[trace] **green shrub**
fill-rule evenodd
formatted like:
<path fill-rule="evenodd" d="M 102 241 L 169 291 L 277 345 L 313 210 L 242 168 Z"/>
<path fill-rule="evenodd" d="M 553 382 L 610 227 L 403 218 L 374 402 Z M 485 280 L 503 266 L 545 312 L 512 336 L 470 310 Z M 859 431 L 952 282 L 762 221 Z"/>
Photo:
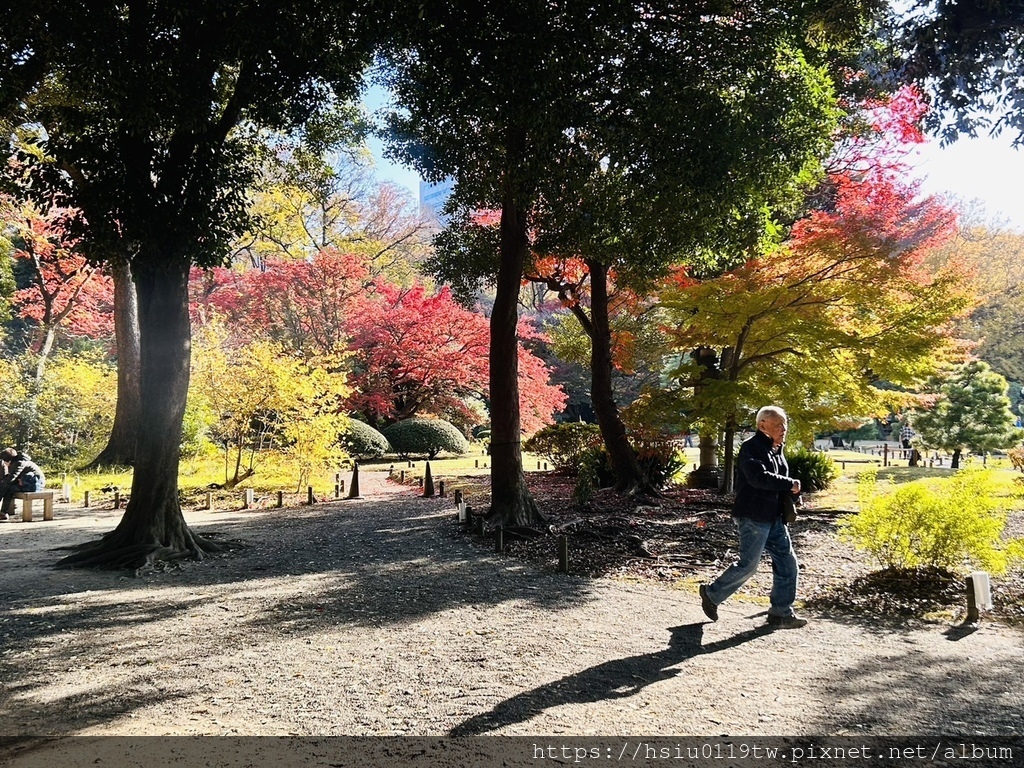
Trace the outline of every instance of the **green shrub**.
<path fill-rule="evenodd" d="M 641 471 L 647 484 L 656 489 L 662 489 L 674 481 L 676 475 L 686 468 L 685 458 L 670 439 L 650 439 L 640 438 L 634 440 L 634 448 Z"/>
<path fill-rule="evenodd" d="M 396 423 L 386 428 L 383 434 L 395 451 L 405 457 L 416 454 L 424 454 L 431 458 L 443 451 L 455 454 L 463 454 L 469 451 L 469 444 L 461 432 L 449 422 L 438 419 L 411 418 Z"/>
<path fill-rule="evenodd" d="M 786 459 L 789 466 L 790 476 L 800 480 L 803 492 L 815 492 L 827 489 L 839 475 L 839 470 L 832 458 L 824 453 L 810 450 L 801 447 L 793 451 L 786 450 Z"/>
<path fill-rule="evenodd" d="M 577 477 L 572 497 L 573 503 L 578 507 L 585 507 L 599 488 L 609 487 L 614 484 L 614 476 L 611 469 L 607 453 L 603 446 L 593 446 L 581 452 L 578 456 L 578 464 L 574 467 Z"/>
<path fill-rule="evenodd" d="M 899 568 L 932 567 L 954 570 L 968 564 L 997 573 L 1005 571 L 1009 561 L 1021 557 L 1021 541 L 1005 542 L 1002 537 L 1007 517 L 995 494 L 996 483 L 991 470 L 964 470 L 949 478 L 927 479 L 907 483 L 885 493 L 879 493 L 876 470 L 868 470 L 859 480 L 860 512 L 840 522 L 841 536 L 872 555 L 885 567 Z"/>
<path fill-rule="evenodd" d="M 349 424 L 339 440 L 349 453 L 356 458 L 378 458 L 392 451 L 392 447 L 387 438 L 379 431 L 367 424 L 356 419 L 350 419 Z"/>
<path fill-rule="evenodd" d="M 584 454 L 591 449 L 601 445 L 601 435 L 599 425 L 580 422 L 568 422 L 546 426 L 529 438 L 524 444 L 524 449 L 528 452 L 546 457 L 556 470 L 578 472 Z"/>

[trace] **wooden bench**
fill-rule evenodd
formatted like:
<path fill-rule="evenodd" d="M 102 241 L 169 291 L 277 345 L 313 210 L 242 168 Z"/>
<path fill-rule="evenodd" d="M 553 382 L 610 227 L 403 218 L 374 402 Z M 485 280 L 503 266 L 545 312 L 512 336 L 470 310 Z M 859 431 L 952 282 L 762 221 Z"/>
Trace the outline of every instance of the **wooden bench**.
<path fill-rule="evenodd" d="M 43 500 L 43 521 L 53 520 L 53 507 L 55 490 L 44 490 L 33 492 L 16 493 L 13 498 L 18 499 L 22 501 L 22 522 L 32 522 L 32 515 L 33 505 L 36 500 Z"/>

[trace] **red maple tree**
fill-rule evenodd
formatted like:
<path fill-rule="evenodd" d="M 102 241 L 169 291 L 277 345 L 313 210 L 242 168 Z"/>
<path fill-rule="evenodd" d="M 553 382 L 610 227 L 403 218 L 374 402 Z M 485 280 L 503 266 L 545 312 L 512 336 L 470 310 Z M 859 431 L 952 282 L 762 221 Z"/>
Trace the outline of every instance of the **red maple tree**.
<path fill-rule="evenodd" d="M 36 377 L 41 380 L 46 361 L 52 352 L 59 335 L 96 339 L 111 338 L 113 334 L 113 283 L 109 276 L 87 260 L 78 250 L 78 240 L 72 230 L 81 215 L 77 210 L 66 208 L 55 208 L 42 212 L 29 205 L 17 206 L 6 200 L 0 215 L 13 232 L 16 245 L 14 256 L 30 265 L 30 285 L 15 292 L 12 303 L 20 316 L 36 323 L 31 347 L 39 356 Z"/>

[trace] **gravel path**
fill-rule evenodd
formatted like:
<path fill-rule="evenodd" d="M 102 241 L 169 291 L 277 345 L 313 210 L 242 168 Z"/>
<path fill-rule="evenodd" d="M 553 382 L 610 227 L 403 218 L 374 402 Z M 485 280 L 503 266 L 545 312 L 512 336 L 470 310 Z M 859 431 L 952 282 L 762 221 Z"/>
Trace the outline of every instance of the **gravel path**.
<path fill-rule="evenodd" d="M 185 513 L 192 526 L 246 541 L 250 546 L 227 556 L 137 578 L 107 573 L 52 570 L 56 546 L 80 542 L 114 527 L 119 511 L 58 507 L 55 522 L 0 523 L 0 684 L 0 716 L 5 736 L 196 734 L 247 735 L 523 734 L 612 735 L 945 734 L 1004 736 L 1024 732 L 1022 632 L 989 622 L 972 631 L 937 624 L 889 625 L 818 617 L 804 630 L 766 632 L 763 605 L 733 600 L 723 605 L 718 623 L 706 622 L 694 589 L 565 576 L 483 551 L 455 531 L 451 499 L 422 499 L 370 472 L 362 477 L 364 499 L 281 510 Z"/>

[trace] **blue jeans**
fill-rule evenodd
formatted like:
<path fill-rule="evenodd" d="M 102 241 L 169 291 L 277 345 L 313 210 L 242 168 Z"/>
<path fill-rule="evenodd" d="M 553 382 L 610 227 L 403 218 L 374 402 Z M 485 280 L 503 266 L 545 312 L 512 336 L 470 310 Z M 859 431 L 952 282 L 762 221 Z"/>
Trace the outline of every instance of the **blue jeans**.
<path fill-rule="evenodd" d="M 722 603 L 738 590 L 756 571 L 763 553 L 766 549 L 771 557 L 773 574 L 769 614 L 784 617 L 794 615 L 793 604 L 795 599 L 798 579 L 798 564 L 787 527 L 779 517 L 772 523 L 759 522 L 743 517 L 735 517 L 734 521 L 738 529 L 739 541 L 739 561 L 728 568 L 707 588 L 707 595 L 716 604 Z"/>

